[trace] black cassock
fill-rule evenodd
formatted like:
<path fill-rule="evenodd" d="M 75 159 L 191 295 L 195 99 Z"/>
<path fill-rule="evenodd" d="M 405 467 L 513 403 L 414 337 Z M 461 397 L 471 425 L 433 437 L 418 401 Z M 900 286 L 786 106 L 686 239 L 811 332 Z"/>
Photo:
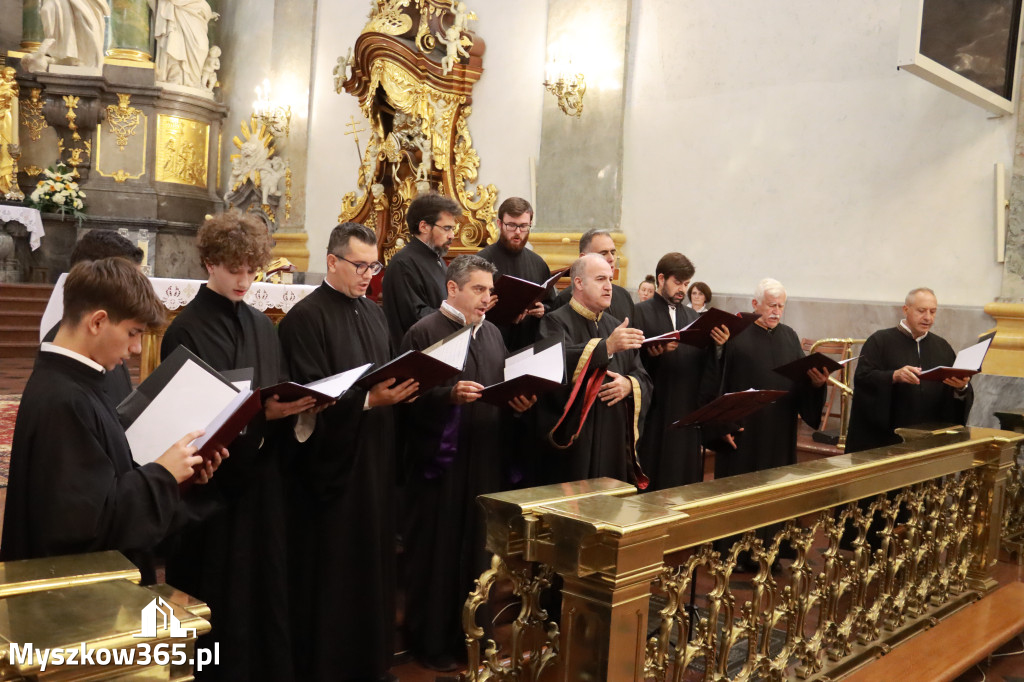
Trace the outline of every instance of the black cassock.
<path fill-rule="evenodd" d="M 546 483 L 566 482 L 599 477 L 608 477 L 631 482 L 636 480 L 633 466 L 635 447 L 651 395 L 652 383 L 639 358 L 639 350 L 623 351 L 608 357 L 606 339 L 621 322 L 605 312 L 597 321 L 591 311 L 569 304 L 542 317 L 541 332 L 543 337 L 557 336 L 564 339 L 566 346 L 566 367 L 569 381 L 567 387 L 542 396 L 538 406 L 539 436 L 545 441 L 539 450 L 542 458 L 537 465 L 539 473 Z M 548 436 L 562 414 L 577 376 L 590 358 L 587 375 L 602 368 L 630 377 L 634 393 L 612 406 L 597 398 L 575 442 L 567 448 L 554 446 Z M 552 437 L 559 446 L 566 445 L 579 426 L 583 401 L 582 388 L 574 406 Z"/>
<path fill-rule="evenodd" d="M 142 569 L 144 582 L 154 581 L 151 550 L 164 539 L 177 520 L 180 499 L 176 480 L 163 466 L 155 463 L 136 466 L 114 405 L 104 391 L 104 374 L 73 358 L 41 350 L 22 396 L 14 429 L 0 560 L 5 561 L 118 549 Z"/>
<path fill-rule="evenodd" d="M 876 331 L 867 340 L 862 348 L 854 378 L 854 394 L 845 452 L 854 452 L 898 443 L 902 441 L 895 433 L 894 428 L 930 423 L 965 424 L 973 401 L 973 390 L 970 386 L 959 398 L 954 389 L 940 382 L 923 381 L 920 385 L 894 384 L 891 378 L 895 370 L 907 365 L 928 369 L 939 366 L 952 366 L 956 355 L 947 341 L 930 332 L 918 343 L 899 327 Z"/>
<path fill-rule="evenodd" d="M 354 386 L 333 406 L 319 413 L 311 436 L 297 447 L 292 466 L 292 556 L 294 644 L 300 680 L 374 680 L 389 668 L 394 650 L 395 586 L 395 422 L 391 406 L 364 410 L 367 391 Z M 364 297 L 352 299 L 325 283 L 293 307 L 280 324 L 279 333 L 290 376 L 302 384 L 369 363 L 383 364 L 391 358 L 387 323 L 379 305 Z"/>
<path fill-rule="evenodd" d="M 410 454 L 414 470 L 407 487 L 411 500 L 410 528 L 405 540 L 408 559 L 406 622 L 410 650 L 422 660 L 465 656 L 465 638 L 461 622 L 462 608 L 475 580 L 489 566 L 489 555 L 484 551 L 485 528 L 476 496 L 502 490 L 502 471 L 506 456 L 511 410 L 479 401 L 459 406 L 451 404 L 450 392 L 456 381 L 474 381 L 486 386 L 501 382 L 506 351 L 498 328 L 485 321 L 471 341 L 464 371 L 444 385 L 423 394 L 407 408 L 411 419 Z M 438 311 L 414 325 L 404 337 L 402 350 L 422 350 L 464 326 Z"/>
<path fill-rule="evenodd" d="M 772 370 L 804 356 L 799 338 L 793 329 L 781 323 L 771 330 L 754 323 L 741 334 L 725 343 L 723 392 L 743 391 L 751 388 L 790 391 L 788 395 L 762 408 L 741 422 L 744 431 L 735 435 L 738 448 L 721 447 L 715 458 L 715 479 L 792 464 L 796 463 L 797 416 L 816 429 L 820 423 L 826 387 L 814 388 L 809 380 L 796 383 Z"/>
<path fill-rule="evenodd" d="M 635 311 L 635 305 L 632 297 L 628 291 L 620 286 L 613 284 L 612 300 L 609 307 L 605 312 L 621 322 L 628 316 L 631 327 L 636 328 L 634 323 Z M 552 310 L 567 306 L 572 296 L 573 288 L 571 284 L 561 291 L 550 305 Z"/>
<path fill-rule="evenodd" d="M 282 436 L 288 420 L 268 423 L 261 411 L 229 447 L 229 454 L 207 486 L 196 486 L 186 500 L 190 506 L 214 509 L 203 521 L 186 526 L 172 544 L 167 559 L 167 582 L 207 602 L 211 606 L 213 630 L 199 641 L 208 648 L 220 641 L 221 663 L 197 674 L 200 679 L 264 679 L 283 680 L 294 679 L 289 636 L 285 488 L 283 484 Z M 254 368 L 254 387 L 273 385 L 282 379 L 280 348 L 273 324 L 265 314 L 241 302 L 235 303 L 204 285 L 170 325 L 162 340 L 161 357 L 165 358 L 181 344 L 218 371 Z"/>
<path fill-rule="evenodd" d="M 721 379 L 718 345 L 703 349 L 681 343 L 676 350 L 652 357 L 646 350 L 641 351 L 641 359 L 653 382 L 653 393 L 638 449 L 641 465 L 650 479 L 650 490 L 658 490 L 703 481 L 701 442 L 701 432 L 696 428 L 669 428 L 672 423 L 688 415 L 714 396 Z M 636 305 L 636 328 L 641 329 L 648 339 L 673 330 L 668 303 L 656 293 L 652 298 Z M 679 304 L 676 308 L 676 329 L 682 329 L 700 316 L 690 308 Z"/>
<path fill-rule="evenodd" d="M 477 255 L 494 264 L 501 275 L 508 275 L 539 284 L 545 282 L 551 275 L 550 269 L 542 257 L 526 248 L 517 253 L 512 252 L 498 242 L 479 251 Z M 527 315 L 519 324 L 509 325 L 497 325 L 509 351 L 515 351 L 534 343 L 539 337 L 540 319 Z M 548 295 L 542 300 L 546 311 L 550 310 L 555 297 L 554 287 L 548 289 Z"/>
<path fill-rule="evenodd" d="M 422 241 L 414 236 L 405 247 L 390 260 L 383 278 L 383 295 L 382 302 L 393 344 L 397 348 L 408 329 L 420 319 L 438 310 L 446 294 L 446 267 L 441 257 Z"/>
<path fill-rule="evenodd" d="M 112 399 L 114 406 L 119 405 L 132 392 L 133 388 L 130 373 L 126 363 L 122 361 L 112 370 L 107 371 L 103 378 L 103 391 Z M 51 328 L 43 338 L 43 342 L 53 342 L 59 329 L 59 323 Z"/>

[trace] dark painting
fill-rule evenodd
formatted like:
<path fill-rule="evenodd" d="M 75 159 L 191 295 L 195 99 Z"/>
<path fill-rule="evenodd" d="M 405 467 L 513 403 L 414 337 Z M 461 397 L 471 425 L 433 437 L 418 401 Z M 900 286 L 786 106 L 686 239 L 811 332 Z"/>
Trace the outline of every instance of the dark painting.
<path fill-rule="evenodd" d="M 986 89 L 1008 100 L 1012 97 L 1021 0 L 924 0 L 921 34 L 920 53 Z"/>

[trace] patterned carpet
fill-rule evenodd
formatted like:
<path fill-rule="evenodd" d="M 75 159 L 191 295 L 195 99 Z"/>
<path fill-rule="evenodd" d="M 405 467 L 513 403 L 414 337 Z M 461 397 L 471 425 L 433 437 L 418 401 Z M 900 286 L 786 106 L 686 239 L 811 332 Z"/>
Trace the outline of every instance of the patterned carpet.
<path fill-rule="evenodd" d="M 16 416 L 21 395 L 0 395 L 0 487 L 6 487 L 8 480 L 11 446 Z"/>

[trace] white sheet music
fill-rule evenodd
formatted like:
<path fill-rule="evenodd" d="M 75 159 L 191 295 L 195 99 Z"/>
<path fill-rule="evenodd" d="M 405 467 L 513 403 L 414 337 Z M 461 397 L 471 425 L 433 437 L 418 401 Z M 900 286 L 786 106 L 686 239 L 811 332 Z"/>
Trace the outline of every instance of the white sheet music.
<path fill-rule="evenodd" d="M 954 369 L 980 370 L 988 349 L 991 343 L 992 339 L 990 338 L 968 347 L 960 351 L 957 355 L 953 367 Z"/>
<path fill-rule="evenodd" d="M 559 343 L 534 354 L 531 347 L 528 352 L 521 352 L 507 358 L 504 373 L 504 380 L 508 381 L 522 375 L 530 375 L 558 382 L 562 380 L 564 372 L 564 355 L 562 344 Z"/>
<path fill-rule="evenodd" d="M 253 392 L 247 388 L 239 392 L 233 400 L 206 426 L 204 435 L 194 440 L 192 444 L 201 449 L 209 440 L 224 424 L 234 413 L 243 402 L 251 396 Z M 236 385 L 243 382 L 235 382 Z"/>
<path fill-rule="evenodd" d="M 195 362 L 188 360 L 125 432 L 135 461 L 141 465 L 155 461 L 172 445 L 191 431 L 206 428 L 240 393 L 233 387 L 198 366 Z"/>
<path fill-rule="evenodd" d="M 363 365 L 329 377 L 305 385 L 307 387 L 332 398 L 338 398 L 350 388 L 366 371 L 373 363 L 368 363 Z"/>
<path fill-rule="evenodd" d="M 424 350 L 425 354 L 430 356 L 460 370 L 464 368 L 471 336 L 472 326 L 467 326 L 450 339 L 438 343 Z"/>

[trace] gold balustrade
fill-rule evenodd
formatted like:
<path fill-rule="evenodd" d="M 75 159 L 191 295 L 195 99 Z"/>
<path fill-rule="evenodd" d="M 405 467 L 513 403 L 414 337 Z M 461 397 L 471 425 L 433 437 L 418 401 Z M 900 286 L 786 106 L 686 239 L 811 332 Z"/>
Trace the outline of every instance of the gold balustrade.
<path fill-rule="evenodd" d="M 706 680 L 786 679 L 836 680 L 889 647 L 995 587 L 992 575 L 999 546 L 1007 481 L 1022 434 L 977 427 L 927 432 L 903 431 L 900 445 L 643 494 L 623 482 L 601 479 L 481 496 L 493 564 L 466 603 L 465 620 L 470 666 L 464 679 L 474 682 L 489 680 L 684 680 L 684 673 Z M 507 650 L 501 650 L 476 622 L 476 612 L 499 580 L 510 579 L 522 605 Z M 740 553 L 748 551 L 761 568 L 745 582 L 735 574 Z M 698 574 L 712 587 L 699 596 L 700 611 L 686 608 Z M 560 584 L 561 614 L 556 623 L 543 608 Z M 794 552 L 792 563 L 775 565 L 787 543 Z M 713 541 L 737 536 L 739 540 L 718 552 Z"/>

